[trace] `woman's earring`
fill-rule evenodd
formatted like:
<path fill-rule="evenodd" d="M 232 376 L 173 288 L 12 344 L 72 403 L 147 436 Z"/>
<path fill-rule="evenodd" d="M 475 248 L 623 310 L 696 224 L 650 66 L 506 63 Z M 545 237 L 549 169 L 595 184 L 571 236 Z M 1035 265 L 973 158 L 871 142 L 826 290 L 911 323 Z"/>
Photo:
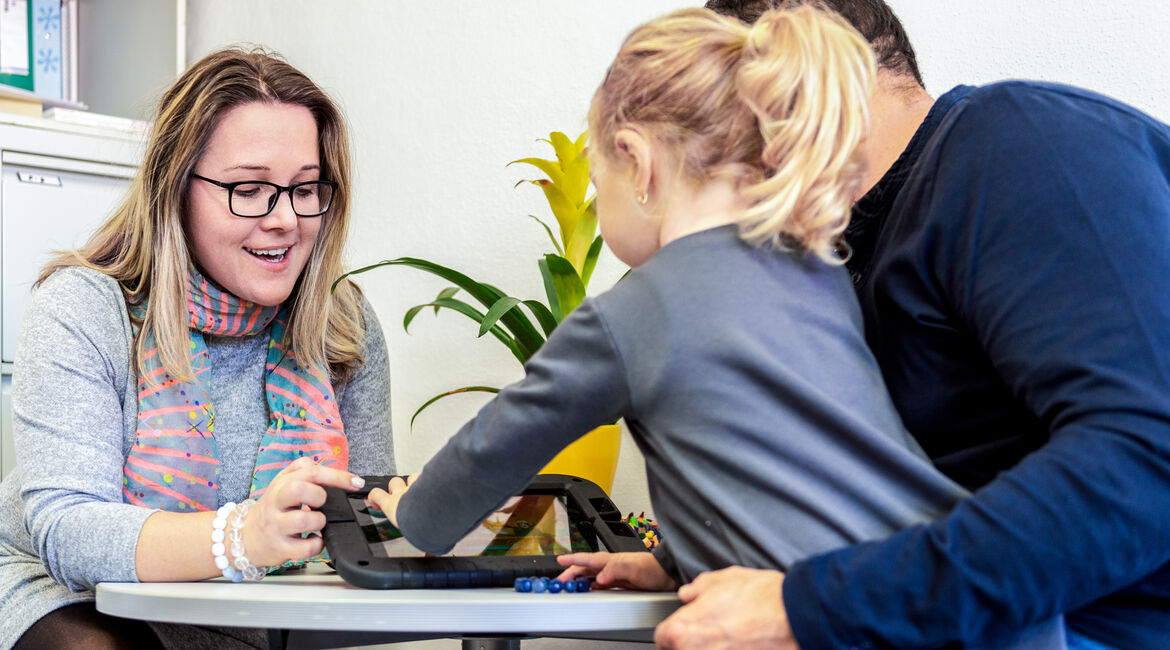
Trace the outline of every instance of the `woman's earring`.
<path fill-rule="evenodd" d="M 642 193 L 637 196 L 637 200 L 640 205 L 646 205 L 648 201 L 648 194 Z"/>

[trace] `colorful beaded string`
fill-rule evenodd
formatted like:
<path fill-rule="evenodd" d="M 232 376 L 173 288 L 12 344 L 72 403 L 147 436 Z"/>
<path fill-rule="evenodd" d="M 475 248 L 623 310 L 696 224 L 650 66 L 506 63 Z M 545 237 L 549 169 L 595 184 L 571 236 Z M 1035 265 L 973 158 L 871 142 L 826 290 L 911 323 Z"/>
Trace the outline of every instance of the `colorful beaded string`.
<path fill-rule="evenodd" d="M 641 540 L 648 550 L 653 550 L 660 542 L 661 537 L 658 526 L 654 520 L 645 517 L 645 513 L 643 512 L 635 518 L 632 511 L 624 521 L 630 526 Z"/>

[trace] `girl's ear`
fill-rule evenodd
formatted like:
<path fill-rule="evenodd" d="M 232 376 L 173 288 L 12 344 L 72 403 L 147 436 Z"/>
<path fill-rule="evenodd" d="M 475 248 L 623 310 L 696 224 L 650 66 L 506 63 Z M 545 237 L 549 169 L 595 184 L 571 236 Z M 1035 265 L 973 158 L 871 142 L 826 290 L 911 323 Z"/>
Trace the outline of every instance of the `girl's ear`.
<path fill-rule="evenodd" d="M 654 172 L 654 152 L 648 139 L 635 129 L 622 128 L 614 136 L 614 143 L 618 156 L 624 159 L 630 166 L 631 178 L 640 203 L 645 203 L 653 190 Z"/>

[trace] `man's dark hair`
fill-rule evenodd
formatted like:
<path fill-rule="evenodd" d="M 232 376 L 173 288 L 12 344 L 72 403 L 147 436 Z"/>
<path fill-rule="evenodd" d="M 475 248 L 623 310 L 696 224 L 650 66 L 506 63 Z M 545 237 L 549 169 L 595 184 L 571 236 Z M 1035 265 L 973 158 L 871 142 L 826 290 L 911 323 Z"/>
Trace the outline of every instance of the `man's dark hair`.
<path fill-rule="evenodd" d="M 735 17 L 747 23 L 754 23 L 762 13 L 770 9 L 806 5 L 818 6 L 836 11 L 866 38 L 874 52 L 878 66 L 901 75 L 913 77 L 919 86 L 924 86 L 913 48 L 900 21 L 889 6 L 882 0 L 707 0 L 705 7 L 720 14 Z"/>

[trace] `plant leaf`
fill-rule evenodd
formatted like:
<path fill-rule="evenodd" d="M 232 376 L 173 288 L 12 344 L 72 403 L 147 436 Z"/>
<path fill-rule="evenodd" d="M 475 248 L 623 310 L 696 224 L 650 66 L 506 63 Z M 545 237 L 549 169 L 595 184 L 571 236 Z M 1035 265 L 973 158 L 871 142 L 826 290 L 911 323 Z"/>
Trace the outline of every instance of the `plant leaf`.
<path fill-rule="evenodd" d="M 537 217 L 530 214 L 528 216 L 538 222 L 546 231 L 557 253 L 563 255 L 563 251 L 552 230 L 547 224 Z"/>
<path fill-rule="evenodd" d="M 520 299 L 508 296 L 505 296 L 497 301 L 488 311 L 480 324 L 478 336 L 481 337 L 489 331 L 502 316 L 517 305 L 521 303 Z"/>
<path fill-rule="evenodd" d="M 404 318 L 403 326 L 406 331 L 417 314 L 426 307 L 445 308 L 453 310 L 465 315 L 472 320 L 482 325 L 485 315 L 467 303 L 459 300 L 448 298 L 438 298 L 433 302 L 417 305 L 408 310 Z M 481 335 L 489 331 L 510 349 L 522 364 L 526 362 L 529 355 L 524 355 L 516 340 L 503 329 L 498 326 L 493 326 L 486 330 L 481 327 Z"/>
<path fill-rule="evenodd" d="M 552 132 L 550 136 L 550 142 L 553 146 L 564 178 L 558 185 L 564 194 L 574 206 L 580 206 L 584 201 L 589 182 L 589 160 L 583 153 L 585 139 L 579 136 L 576 142 L 570 140 L 563 132 Z"/>
<path fill-rule="evenodd" d="M 404 316 L 403 323 L 404 331 L 409 334 L 409 327 L 418 313 L 429 305 L 429 303 L 426 303 L 414 306 L 407 310 Z M 435 311 L 437 315 L 439 307 L 435 304 Z"/>
<path fill-rule="evenodd" d="M 550 283 L 557 300 L 557 305 L 560 312 L 559 323 L 581 303 L 585 296 L 585 287 L 573 266 L 564 258 L 556 255 L 546 254 L 543 259 L 542 274 L 545 274 L 546 292 L 548 292 Z"/>
<path fill-rule="evenodd" d="M 544 193 L 551 210 L 558 221 L 562 241 L 567 249 L 571 244 L 571 238 L 575 228 L 579 211 L 578 207 L 571 202 L 560 188 L 547 180 L 534 180 L 529 182 L 540 187 Z"/>
<path fill-rule="evenodd" d="M 457 287 L 449 287 L 440 292 L 437 296 L 436 299 L 452 298 L 461 290 Z M 434 309 L 434 313 L 437 315 L 439 312 L 439 308 L 437 305 Z"/>
<path fill-rule="evenodd" d="M 491 290 L 496 292 L 500 297 L 507 295 L 502 290 L 495 286 L 487 283 L 480 283 L 485 287 Z"/>
<path fill-rule="evenodd" d="M 597 232 L 597 216 L 594 201 L 589 201 L 579 208 L 574 229 L 571 238 L 566 240 L 565 251 L 565 256 L 580 276 L 584 278 L 584 267 L 586 258 Z"/>
<path fill-rule="evenodd" d="M 552 312 L 544 304 L 534 300 L 525 300 L 524 303 L 534 315 L 544 331 L 546 338 L 550 335 L 558 323 Z"/>
<path fill-rule="evenodd" d="M 577 158 L 579 150 L 577 150 L 573 141 L 569 139 L 567 135 L 562 132 L 556 131 L 550 133 L 548 142 L 553 146 L 556 155 L 562 169 L 567 168 L 570 163 Z"/>
<path fill-rule="evenodd" d="M 445 397 L 457 394 L 469 392 L 481 392 L 498 393 L 500 389 L 494 387 L 480 386 L 469 386 L 462 388 L 456 389 L 439 394 L 428 400 L 414 412 L 410 421 L 410 425 L 411 429 L 415 420 L 422 411 L 435 402 Z"/>
<path fill-rule="evenodd" d="M 584 266 L 583 266 L 581 279 L 584 286 L 588 286 L 589 281 L 593 272 L 603 244 L 603 239 L 599 234 L 595 239 L 586 256 Z"/>
<path fill-rule="evenodd" d="M 344 274 L 334 282 L 334 286 L 346 277 L 388 265 L 403 265 L 429 272 L 453 283 L 469 294 L 486 308 L 489 308 L 505 295 L 497 288 L 478 282 L 459 272 L 423 259 L 408 257 L 401 257 L 395 259 L 382 261 Z M 513 351 L 523 363 L 543 344 L 544 338 L 527 317 L 518 309 L 504 315 L 499 321 L 514 337 L 516 347 Z"/>
<path fill-rule="evenodd" d="M 565 169 L 563 182 L 560 186 L 565 195 L 573 205 L 580 206 L 585 203 L 587 191 L 590 182 L 589 175 L 589 162 L 585 154 L 580 154 L 577 159 L 571 162 Z"/>
<path fill-rule="evenodd" d="M 576 156 L 563 170 L 565 180 L 562 188 L 565 193 L 575 205 L 582 205 L 586 200 L 586 196 L 590 181 L 589 173 L 590 163 L 588 156 L 583 150 L 577 150 Z"/>
<path fill-rule="evenodd" d="M 556 161 L 533 157 L 514 160 L 509 162 L 507 166 L 517 163 L 524 163 L 536 167 L 546 175 L 550 181 L 558 185 L 562 184 L 564 180 L 564 173 Z"/>
<path fill-rule="evenodd" d="M 555 283 L 546 258 L 542 258 L 538 260 L 538 264 L 542 277 L 550 310 L 556 324 L 559 324 L 563 319 L 564 315 L 560 306 L 560 302 Z"/>
<path fill-rule="evenodd" d="M 437 315 L 439 308 L 447 308 L 465 315 L 479 324 L 485 315 L 466 302 L 457 299 L 437 297 L 433 301 L 416 305 L 409 309 L 403 319 L 404 330 L 409 334 L 409 326 L 417 315 L 422 310 L 428 307 L 433 307 Z M 501 329 L 501 333 L 506 334 Z"/>

